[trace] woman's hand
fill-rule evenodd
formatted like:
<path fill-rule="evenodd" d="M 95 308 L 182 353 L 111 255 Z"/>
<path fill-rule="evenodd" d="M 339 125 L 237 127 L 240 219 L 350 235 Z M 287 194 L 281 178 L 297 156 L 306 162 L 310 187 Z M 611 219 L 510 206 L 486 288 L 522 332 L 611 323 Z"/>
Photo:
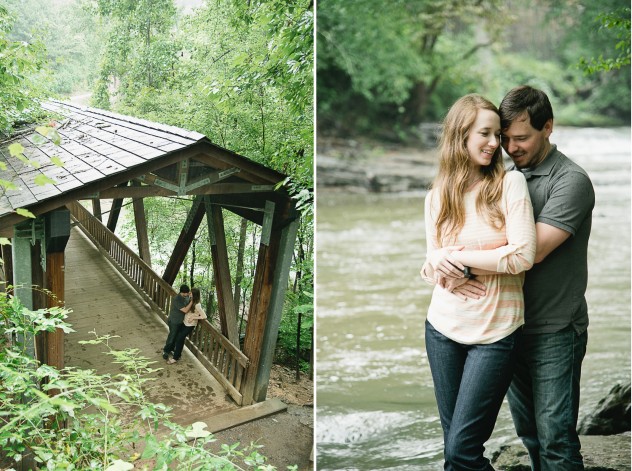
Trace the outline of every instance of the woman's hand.
<path fill-rule="evenodd" d="M 457 260 L 452 256 L 452 252 L 462 250 L 465 246 L 448 246 L 431 252 L 428 256 L 428 260 L 439 277 L 444 277 L 450 279 L 460 279 L 464 278 L 463 270 L 465 267 Z"/>

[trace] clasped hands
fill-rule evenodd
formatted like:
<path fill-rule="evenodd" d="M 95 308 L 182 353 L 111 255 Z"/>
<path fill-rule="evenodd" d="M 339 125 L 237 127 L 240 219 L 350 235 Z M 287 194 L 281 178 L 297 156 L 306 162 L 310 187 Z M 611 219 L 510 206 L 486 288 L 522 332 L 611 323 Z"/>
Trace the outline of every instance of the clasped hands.
<path fill-rule="evenodd" d="M 471 299 L 478 299 L 486 294 L 486 288 L 484 284 L 479 281 L 465 277 L 463 271 L 465 266 L 454 257 L 453 253 L 457 251 L 463 250 L 464 246 L 449 246 L 435 250 L 428 255 L 428 259 L 435 272 L 435 278 L 438 285 L 460 298 L 464 300 Z"/>

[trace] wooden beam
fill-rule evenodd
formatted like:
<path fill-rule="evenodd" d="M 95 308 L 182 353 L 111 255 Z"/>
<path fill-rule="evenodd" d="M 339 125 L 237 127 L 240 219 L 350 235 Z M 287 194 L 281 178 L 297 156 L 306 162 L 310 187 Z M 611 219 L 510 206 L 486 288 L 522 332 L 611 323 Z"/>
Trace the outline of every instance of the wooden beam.
<path fill-rule="evenodd" d="M 101 208 L 100 199 L 98 198 L 93 198 L 92 201 L 93 211 L 93 215 L 100 221 L 102 221 L 102 212 Z"/>
<path fill-rule="evenodd" d="M 271 296 L 260 355 L 260 365 L 258 369 L 254 389 L 254 401 L 259 402 L 266 399 L 271 369 L 274 357 L 280 324 L 282 317 L 291 263 L 294 253 L 294 248 L 298 227 L 298 218 L 272 236 L 280 238 L 280 245 L 274 268 Z"/>
<path fill-rule="evenodd" d="M 123 202 L 123 198 L 117 198 L 113 200 L 109 215 L 107 226 L 111 232 L 115 233 L 116 226 L 118 221 Z M 129 184 L 127 181 L 116 186 L 120 187 L 125 187 Z"/>
<path fill-rule="evenodd" d="M 280 245 L 280 233 L 272 228 L 272 218 L 268 216 L 264 219 L 264 223 L 259 250 L 248 315 L 248 320 L 243 351 L 250 361 L 245 377 L 242 392 L 244 405 L 252 404 L 255 400 L 255 388 L 259 371 L 262 366 L 262 349 L 264 345 L 268 313 L 271 299 L 274 275 L 274 268 Z M 274 207 L 268 204 L 267 212 L 269 216 L 274 213 Z"/>
<path fill-rule="evenodd" d="M 278 172 L 221 147 L 220 147 L 208 141 L 203 143 L 203 153 L 215 162 L 231 166 L 241 168 L 240 176 L 244 176 L 244 179 L 252 181 L 256 180 L 262 183 L 267 183 L 276 184 L 285 179 L 286 176 Z M 197 156 L 195 160 L 200 160 Z"/>
<path fill-rule="evenodd" d="M 205 201 L 208 230 L 210 239 L 213 268 L 215 275 L 221 326 L 223 335 L 229 339 L 231 343 L 239 348 L 239 335 L 237 321 L 237 315 L 232 292 L 230 270 L 226 242 L 224 222 L 221 207 L 213 206 L 207 201 Z"/>
<path fill-rule="evenodd" d="M 178 162 L 182 159 L 194 156 L 200 154 L 202 143 L 197 143 L 181 151 L 174 152 L 159 159 L 146 161 L 146 163 L 135 166 L 126 171 L 118 173 L 83 186 L 53 198 L 25 207 L 36 216 L 66 205 L 80 199 L 92 198 L 101 191 L 114 187 L 119 184 L 130 181 L 140 175 L 142 175 Z M 6 237 L 12 237 L 11 227 L 27 219 L 27 218 L 16 213 L 10 213 L 0 217 L 0 235 Z"/>
<path fill-rule="evenodd" d="M 34 309 L 32 289 L 32 263 L 38 263 L 32 261 L 31 240 L 28 236 L 28 229 L 30 225 L 35 223 L 35 221 L 29 221 L 19 226 L 14 226 L 14 236 L 12 242 L 12 258 L 15 262 L 13 267 L 14 293 L 20 300 L 22 305 L 26 308 L 30 310 Z M 29 335 L 23 336 L 18 336 L 19 341 L 23 342 L 25 346 L 25 350 L 29 356 L 35 358 L 35 347 L 33 335 Z"/>
<path fill-rule="evenodd" d="M 148 237 L 147 224 L 143 199 L 141 198 L 133 198 L 133 205 L 135 221 L 135 225 L 140 258 L 150 266 L 151 266 L 151 257 Z M 139 182 L 133 180 L 132 185 L 135 186 L 140 186 Z"/>
<path fill-rule="evenodd" d="M 241 407 L 238 409 L 220 414 L 214 415 L 210 421 L 207 430 L 214 433 L 224 430 L 283 411 L 287 410 L 287 405 L 283 403 L 280 399 L 274 398 L 263 402 L 249 406 Z"/>
<path fill-rule="evenodd" d="M 47 297 L 43 290 L 45 286 L 45 275 L 42 260 L 42 242 L 44 234 L 42 232 L 42 239 L 37 239 L 34 244 L 31 240 L 31 283 L 33 287 L 32 292 L 32 309 L 35 310 L 46 308 L 48 302 Z M 34 339 L 35 345 L 35 351 L 36 359 L 46 364 L 47 360 L 46 354 L 47 348 L 47 339 L 45 335 L 36 335 Z"/>
<path fill-rule="evenodd" d="M 202 201 L 202 197 L 198 196 L 194 200 L 184 226 L 178 240 L 175 245 L 172 255 L 166 267 L 162 278 L 171 285 L 174 283 L 175 279 L 198 229 L 205 214 L 205 209 Z"/>
<path fill-rule="evenodd" d="M 65 256 L 64 252 L 59 252 L 47 254 L 46 289 L 52 294 L 47 297 L 47 308 L 58 307 L 63 307 L 65 303 Z M 60 370 L 64 368 L 64 335 L 63 330 L 58 328 L 53 332 L 46 332 L 46 342 L 47 346 L 46 357 L 46 363 Z"/>
<path fill-rule="evenodd" d="M 215 149 L 211 147 L 206 147 L 202 153 L 195 156 L 194 158 L 199 161 L 204 163 L 213 168 L 224 170 L 236 167 L 240 168 L 239 177 L 245 181 L 257 184 L 276 184 L 284 179 L 285 175 L 279 178 L 266 178 L 260 174 L 254 173 L 244 168 L 233 158 L 227 158 Z"/>
<path fill-rule="evenodd" d="M 269 199 L 274 198 L 274 185 L 257 185 L 249 183 L 215 183 L 202 186 L 197 186 L 191 184 L 185 194 L 192 195 L 221 195 L 244 194 L 257 194 L 257 197 L 262 199 L 267 197 Z M 177 193 L 176 189 L 168 189 L 164 186 L 148 185 L 143 186 L 125 187 L 116 187 L 104 190 L 96 194 L 90 194 L 78 199 L 93 199 L 96 195 L 101 199 L 130 198 L 140 198 L 156 196 L 171 196 Z"/>
<path fill-rule="evenodd" d="M 12 249 L 11 245 L 2 245 L 2 255 L 4 275 L 5 287 L 1 291 L 6 291 L 6 286 L 13 285 L 13 266 Z"/>

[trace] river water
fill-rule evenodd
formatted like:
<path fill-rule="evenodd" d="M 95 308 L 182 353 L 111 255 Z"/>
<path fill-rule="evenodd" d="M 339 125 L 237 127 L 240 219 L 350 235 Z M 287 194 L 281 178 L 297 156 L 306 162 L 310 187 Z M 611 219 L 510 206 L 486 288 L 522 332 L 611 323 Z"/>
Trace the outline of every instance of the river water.
<path fill-rule="evenodd" d="M 424 194 L 382 194 L 352 195 L 322 190 L 317 193 L 317 327 L 316 334 L 317 370 L 317 470 L 442 470 L 442 435 L 423 338 L 423 325 L 432 290 L 418 276 L 425 254 L 423 207 Z M 583 367 L 580 419 L 617 383 L 630 381 L 630 159 L 630 128 L 602 129 L 557 128 L 550 141 L 589 172 L 597 193 L 589 250 L 589 284 L 587 294 L 590 319 L 588 350 Z M 486 447 L 488 457 L 503 444 L 518 443 L 506 402 L 502 409 L 493 435 Z"/>

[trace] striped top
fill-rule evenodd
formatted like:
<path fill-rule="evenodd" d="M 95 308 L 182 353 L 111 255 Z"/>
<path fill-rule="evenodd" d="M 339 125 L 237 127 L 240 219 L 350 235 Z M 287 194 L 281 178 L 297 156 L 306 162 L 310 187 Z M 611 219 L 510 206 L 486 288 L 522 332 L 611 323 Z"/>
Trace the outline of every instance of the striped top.
<path fill-rule="evenodd" d="M 195 307 L 195 311 L 186 313 L 183 322 L 185 326 L 192 327 L 197 326 L 199 319 L 206 319 L 207 315 L 206 314 L 199 303 Z"/>
<path fill-rule="evenodd" d="M 492 226 L 476 209 L 476 200 L 479 185 L 464 195 L 466 216 L 465 223 L 453 245 L 463 245 L 465 250 L 484 250 L 497 267 L 498 274 L 478 275 L 476 279 L 486 285 L 486 295 L 478 299 L 463 300 L 436 284 L 434 269 L 427 260 L 420 271 L 423 279 L 435 285 L 427 318 L 435 329 L 450 339 L 463 344 L 487 344 L 495 342 L 507 336 L 524 324 L 524 302 L 522 289 L 525 271 L 531 268 L 535 257 L 536 237 L 532 206 L 525 178 L 519 171 L 510 171 L 504 176 L 501 208 L 505 217 L 505 227 L 499 230 Z M 440 248 L 436 238 L 436 220 L 439 210 L 439 198 L 432 189 L 425 199 L 426 238 L 428 254 Z"/>

